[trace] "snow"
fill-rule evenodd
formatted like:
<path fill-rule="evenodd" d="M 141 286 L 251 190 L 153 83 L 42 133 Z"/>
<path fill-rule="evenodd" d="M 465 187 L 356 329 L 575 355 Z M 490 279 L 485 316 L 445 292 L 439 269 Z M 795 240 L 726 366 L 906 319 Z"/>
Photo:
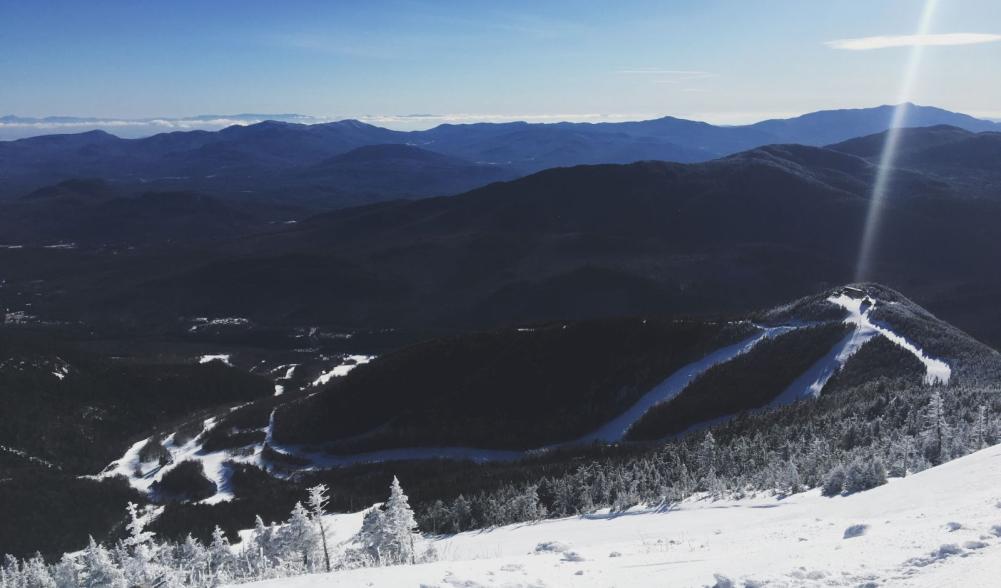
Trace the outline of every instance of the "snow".
<path fill-rule="evenodd" d="M 819 360 L 791 384 L 778 396 L 769 403 L 769 408 L 783 406 L 802 399 L 818 397 L 828 380 L 841 369 L 848 360 L 864 344 L 878 334 L 875 330 L 865 328 L 861 326 L 857 326 L 847 335 L 825 356 Z"/>
<path fill-rule="evenodd" d="M 232 366 L 232 363 L 230 362 L 231 354 L 215 354 L 213 355 L 202 355 L 199 360 L 199 364 L 204 364 L 209 363 L 213 361 L 220 361 L 228 366 Z"/>
<path fill-rule="evenodd" d="M 630 428 L 652 407 L 675 397 L 697 377 L 715 365 L 727 362 L 742 354 L 747 352 L 764 339 L 782 334 L 794 329 L 795 327 L 784 326 L 780 327 L 763 328 L 761 332 L 748 339 L 720 349 L 696 361 L 682 367 L 639 399 L 633 406 L 595 431 L 578 439 L 575 443 L 583 444 L 597 442 L 617 442 L 622 440 Z"/>
<path fill-rule="evenodd" d="M 192 319 L 192 326 L 189 327 L 188 331 L 194 333 L 206 328 L 211 327 L 221 328 L 226 327 L 242 327 L 250 324 L 249 319 L 242 317 L 225 317 L 217 318 L 197 317 Z"/>
<path fill-rule="evenodd" d="M 46 460 L 29 454 L 22 450 L 0 444 L 0 452 L 4 452 L 19 456 L 24 459 L 44 466 L 48 468 L 58 468 L 55 464 Z"/>
<path fill-rule="evenodd" d="M 276 367 L 273 371 L 276 372 L 280 372 L 284 369 L 284 375 L 278 377 L 278 380 L 288 382 L 292 378 L 295 371 L 299 364 L 294 363 L 290 364 L 284 364 Z M 285 391 L 285 385 L 280 383 L 276 382 L 274 386 L 274 396 L 281 396 Z"/>
<path fill-rule="evenodd" d="M 374 356 L 364 355 L 351 355 L 345 358 L 345 361 L 329 370 L 320 374 L 312 383 L 313 387 L 327 384 L 333 377 L 342 377 L 346 375 L 357 366 L 368 363 L 374 358 Z"/>
<path fill-rule="evenodd" d="M 264 429 L 267 443 L 276 451 L 309 461 L 308 469 L 324 469 L 366 463 L 409 460 L 438 459 L 469 460 L 477 462 L 513 460 L 558 447 L 598 442 L 613 443 L 621 441 L 629 430 L 651 407 L 674 398 L 692 381 L 713 366 L 729 361 L 749 351 L 759 342 L 808 325 L 804 324 L 760 327 L 760 332 L 745 340 L 718 350 L 681 368 L 641 397 L 634 405 L 593 432 L 576 439 L 524 452 L 484 449 L 472 447 L 408 447 L 346 455 L 331 454 L 313 447 L 275 445 L 271 437 L 271 425 Z M 780 406 L 805 398 L 818 396 L 826 383 L 866 342 L 877 336 L 883 336 L 916 356 L 926 368 L 925 381 L 929 383 L 948 383 L 952 371 L 946 363 L 929 357 L 913 344 L 887 327 L 872 322 L 868 315 L 878 302 L 869 297 L 856 298 L 843 293 L 827 298 L 829 302 L 848 311 L 846 322 L 855 328 L 772 401 L 767 407 Z M 165 447 L 171 452 L 174 464 L 189 459 L 201 461 L 208 477 L 216 482 L 219 491 L 206 502 L 216 502 L 233 499 L 228 486 L 226 461 L 245 462 L 266 466 L 261 457 L 263 444 L 253 444 L 236 453 L 229 451 L 202 453 L 196 439 L 180 447 L 173 446 L 171 436 L 165 440 Z M 137 476 L 138 452 L 147 441 L 143 440 L 131 447 L 124 457 L 109 467 L 109 471 L 124 474 L 137 489 L 145 491 L 173 466 L 155 467 Z M 373 355 L 348 355 L 339 364 L 320 374 L 310 385 L 314 387 L 324 385 L 334 378 L 346 375 L 357 366 L 372 361 Z M 712 426 L 729 419 L 731 414 L 691 426 L 681 435 Z M 202 355 L 200 363 L 218 360 L 230 365 L 230 354 Z M 286 370 L 282 379 L 287 382 L 294 374 L 298 364 L 277 366 L 276 371 Z M 279 396 L 285 392 L 285 384 L 275 383 L 274 395 Z M 216 319 L 210 322 L 239 321 L 246 319 Z M 205 427 L 213 426 L 210 419 Z M 204 323 L 208 319 L 195 319 Z"/>
<path fill-rule="evenodd" d="M 145 463 L 141 461 L 139 454 L 150 438 L 144 439 L 133 444 L 120 459 L 112 463 L 95 477 L 104 478 L 120 475 L 125 477 L 133 488 L 145 493 L 149 492 L 154 482 L 161 480 L 163 476 L 179 463 L 186 461 L 197 461 L 202 464 L 206 477 L 216 484 L 217 492 L 200 503 L 211 504 L 232 500 L 234 496 L 229 487 L 229 473 L 224 462 L 259 463 L 261 447 L 255 447 L 253 453 L 248 455 L 238 455 L 226 450 L 206 453 L 201 451 L 201 441 L 197 436 L 180 445 L 175 442 L 175 433 L 164 438 L 162 444 L 171 456 L 171 463 L 162 467 L 157 463 Z M 203 423 L 203 432 L 215 427 L 215 418 L 208 418 Z"/>
<path fill-rule="evenodd" d="M 920 587 L 996 585 L 1001 572 L 1001 444 L 865 492 L 843 497 L 825 498 L 816 489 L 781 499 L 769 496 L 719 501 L 693 499 L 668 509 L 638 508 L 619 514 L 607 513 L 515 525 L 439 538 L 431 541 L 440 556 L 437 562 L 417 565 L 353 570 L 252 583 L 253 588 L 309 588 L 334 585 L 347 587 L 362 586 L 712 586 L 717 575 L 731 579 L 735 586 L 852 586 L 867 585 Z M 333 542 L 344 541 L 360 527 L 362 513 L 330 516 Z"/>
<path fill-rule="evenodd" d="M 925 366 L 926 372 L 924 380 L 928 384 L 948 384 L 951 377 L 951 368 L 943 361 L 929 357 L 920 349 L 905 338 L 885 326 L 872 322 L 869 318 L 872 309 L 876 306 L 877 302 L 869 296 L 862 298 L 855 298 L 843 293 L 827 298 L 830 303 L 840 306 L 849 312 L 846 322 L 856 325 L 856 330 L 869 331 L 881 335 L 912 354 Z"/>

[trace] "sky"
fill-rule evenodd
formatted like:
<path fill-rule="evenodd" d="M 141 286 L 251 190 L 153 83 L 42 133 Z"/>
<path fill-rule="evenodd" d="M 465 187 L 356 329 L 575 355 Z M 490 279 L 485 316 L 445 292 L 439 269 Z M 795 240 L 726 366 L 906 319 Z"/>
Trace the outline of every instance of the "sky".
<path fill-rule="evenodd" d="M 122 0 L 0 0 L 0 114 L 36 117 L 66 115 L 121 119 L 243 113 L 299 113 L 324 119 L 357 118 L 394 128 L 421 128 L 445 121 L 502 120 L 625 120 L 671 115 L 722 124 L 737 124 L 831 108 L 866 107 L 898 102 L 901 76 L 914 43 L 927 44 L 910 100 L 990 118 L 1001 118 L 1001 3 L 997 0 L 941 0 L 925 38 L 905 37 L 915 33 L 925 0 L 618 0 L 392 1 Z"/>

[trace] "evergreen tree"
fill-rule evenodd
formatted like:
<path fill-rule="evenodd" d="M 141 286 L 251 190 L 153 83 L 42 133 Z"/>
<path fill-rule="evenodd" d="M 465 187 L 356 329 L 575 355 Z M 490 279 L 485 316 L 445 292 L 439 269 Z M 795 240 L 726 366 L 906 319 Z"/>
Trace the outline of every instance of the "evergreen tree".
<path fill-rule="evenodd" d="M 251 544 L 254 551 L 254 555 L 258 568 L 262 569 L 267 567 L 276 554 L 275 537 L 275 531 L 272 525 L 265 525 L 262 518 L 259 515 L 255 517 L 255 525 L 251 540 Z"/>
<path fill-rule="evenodd" d="M 948 423 L 946 422 L 944 400 L 939 390 L 935 389 L 932 393 L 925 411 L 925 417 L 926 453 L 933 464 L 939 464 L 946 460 L 948 452 L 947 445 L 950 433 Z"/>
<path fill-rule="evenodd" d="M 384 542 L 382 552 L 391 558 L 392 563 L 415 563 L 416 559 L 415 536 L 417 525 L 413 512 L 397 478 L 394 476 L 390 489 L 390 495 L 384 507 L 383 528 L 383 538 Z"/>
<path fill-rule="evenodd" d="M 50 573 L 41 555 L 37 554 L 24 562 L 21 573 L 22 577 L 22 585 L 26 588 L 57 588 L 57 584 Z"/>
<path fill-rule="evenodd" d="M 231 579 L 231 570 L 234 558 L 229 541 L 222 529 L 217 525 L 213 529 L 212 540 L 208 548 L 208 556 L 210 569 L 214 577 L 218 582 L 223 583 Z"/>
<path fill-rule="evenodd" d="M 331 566 L 329 552 L 327 544 L 326 530 L 324 526 L 323 517 L 326 513 L 326 508 L 329 501 L 328 494 L 328 489 L 323 483 L 309 488 L 309 509 L 312 518 L 317 525 L 323 551 L 325 566 L 327 572 L 331 572 Z"/>
<path fill-rule="evenodd" d="M 989 433 L 988 426 L 987 409 L 986 405 L 982 404 L 978 408 L 976 419 L 974 425 L 974 450 L 982 449 L 988 446 L 988 441 Z"/>
<path fill-rule="evenodd" d="M 460 532 L 474 527 L 476 523 L 473 518 L 471 505 L 468 499 L 464 495 L 460 494 L 455 500 L 451 509 L 451 519 L 454 532 Z"/>
<path fill-rule="evenodd" d="M 822 495 L 830 497 L 838 495 L 843 492 L 845 483 L 845 468 L 840 464 L 836 464 L 829 472 L 825 478 L 822 488 Z"/>
<path fill-rule="evenodd" d="M 93 537 L 90 537 L 88 546 L 81 557 L 81 568 L 79 574 L 79 580 L 81 588 L 126 588 L 126 579 L 122 570 L 115 565 L 107 549 L 94 541 Z"/>
<path fill-rule="evenodd" d="M 383 564 L 382 547 L 385 541 L 384 536 L 384 529 L 385 525 L 383 512 L 378 506 L 374 506 L 364 514 L 361 528 L 355 540 L 360 545 L 360 552 L 359 565 L 379 565 Z"/>
<path fill-rule="evenodd" d="M 128 535 L 122 543 L 123 552 L 118 558 L 122 565 L 127 578 L 131 583 L 142 585 L 148 585 L 163 572 L 152 564 L 158 547 L 154 540 L 155 533 L 145 530 L 156 512 L 149 506 L 141 508 L 131 501 L 127 505 L 128 520 L 126 527 Z"/>
<path fill-rule="evenodd" d="M 283 552 L 297 558 L 305 571 L 311 571 L 314 564 L 314 556 L 318 550 L 319 542 L 318 533 L 308 512 L 301 502 L 297 502 L 287 522 L 281 528 L 279 532 L 279 540 Z"/>
<path fill-rule="evenodd" d="M 77 588 L 80 584 L 78 573 L 78 566 L 73 557 L 68 554 L 64 554 L 59 562 L 53 566 L 52 575 L 57 588 Z"/>

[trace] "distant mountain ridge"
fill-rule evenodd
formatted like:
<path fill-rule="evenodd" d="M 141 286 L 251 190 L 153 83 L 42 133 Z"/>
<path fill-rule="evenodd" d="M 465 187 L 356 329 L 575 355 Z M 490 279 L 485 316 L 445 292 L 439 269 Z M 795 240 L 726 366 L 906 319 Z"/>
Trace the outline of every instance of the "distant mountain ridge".
<path fill-rule="evenodd" d="M 292 223 L 259 224 L 236 240 L 225 240 L 241 227 L 220 226 L 211 251 L 197 255 L 176 247 L 173 264 L 146 264 L 146 279 L 136 282 L 124 260 L 105 267 L 101 288 L 75 296 L 33 300 L 34 309 L 70 316 L 130 316 L 162 325 L 178 316 L 244 316 L 264 324 L 296 325 L 309 324 L 406 329 L 487 327 L 523 322 L 637 314 L 748 310 L 852 280 L 877 168 L 873 159 L 848 152 L 851 146 L 768 145 L 700 164 L 649 162 L 551 169 L 509 182 L 499 182 L 455 196 L 379 203 L 321 213 Z M 912 144 L 934 144 L 943 133 L 956 145 L 970 145 L 969 166 L 959 157 L 949 167 L 904 166 L 891 181 L 873 278 L 908 291 L 936 313 L 992 343 L 1001 341 L 995 297 L 1001 286 L 992 268 L 1001 249 L 996 227 L 1001 220 L 1001 167 L 983 170 L 979 144 L 989 145 L 995 134 L 936 128 L 908 130 Z M 96 270 L 84 265 L 55 274 L 49 287 L 78 291 L 73 282 L 90 283 Z M 108 220 L 89 242 L 107 242 L 120 231 Z M 208 226 L 232 217 L 208 207 L 197 216 Z M 7 252 L 11 260 L 33 256 L 29 248 Z M 178 211 L 175 236 L 189 220 Z M 860 140 L 869 154 L 879 137 Z M 132 208 L 124 208 L 136 221 L 149 222 Z M 250 205 L 226 201 L 230 207 L 246 211 Z M 25 223 L 9 220 L 11 233 Z M 94 218 L 73 210 L 69 218 Z"/>
<path fill-rule="evenodd" d="M 0 143 L 0 175 L 6 187 L 0 198 L 23 194 L 42 186 L 77 177 L 98 177 L 123 183 L 139 183 L 236 195 L 249 193 L 286 198 L 282 174 L 298 171 L 359 148 L 390 144 L 407 145 L 479 165 L 490 165 L 500 171 L 489 178 L 474 177 L 456 183 L 464 190 L 497 179 L 524 175 L 552 167 L 658 160 L 688 163 L 705 161 L 768 144 L 791 143 L 820 146 L 886 130 L 891 123 L 894 107 L 882 106 L 868 109 L 823 111 L 790 119 L 765 121 L 745 126 L 721 126 L 670 117 L 645 121 L 614 123 L 506 123 L 444 124 L 425 131 L 396 131 L 353 120 L 308 125 L 285 121 L 266 121 L 255 124 L 230 126 L 217 132 L 193 131 L 164 133 L 140 139 L 121 139 L 102 130 L 70 135 L 48 135 Z M 949 125 L 974 132 L 1001 131 L 1000 124 L 936 108 L 907 104 L 907 124 L 911 126 Z M 320 207 L 335 208 L 359 203 L 342 192 L 327 190 L 315 195 L 302 196 Z M 387 200 L 414 193 L 412 186 L 392 185 L 373 197 Z M 421 195 L 450 194 L 426 190 Z"/>

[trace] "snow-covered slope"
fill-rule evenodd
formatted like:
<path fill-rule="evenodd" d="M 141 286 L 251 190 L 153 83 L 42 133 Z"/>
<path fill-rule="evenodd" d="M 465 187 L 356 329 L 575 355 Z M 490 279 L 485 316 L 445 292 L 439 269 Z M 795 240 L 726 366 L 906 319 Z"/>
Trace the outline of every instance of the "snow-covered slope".
<path fill-rule="evenodd" d="M 888 324 L 871 319 L 874 309 L 901 303 L 898 295 L 880 287 L 861 285 L 835 289 L 820 296 L 804 299 L 773 311 L 786 314 L 747 339 L 715 350 L 679 369 L 638 399 L 633 405 L 588 434 L 526 452 L 463 446 L 434 446 L 400 447 L 346 454 L 325 452 L 322 445 L 304 446 L 281 444 L 274 439 L 273 432 L 276 411 L 271 409 L 269 422 L 255 429 L 242 429 L 242 433 L 255 432 L 261 439 L 235 447 L 211 451 L 204 449 L 204 437 L 177 444 L 170 433 L 159 438 L 170 457 L 167 464 L 142 463 L 139 456 L 148 439 L 137 442 L 118 460 L 108 466 L 101 476 L 124 475 L 136 489 L 148 492 L 153 484 L 184 460 L 200 461 L 207 476 L 217 487 L 216 494 L 202 502 L 213 503 L 232 499 L 225 462 L 250 463 L 281 476 L 300 470 L 332 468 L 361 463 L 429 459 L 454 459 L 478 461 L 509 461 L 555 448 L 585 445 L 596 442 L 617 443 L 651 409 L 676 397 L 697 378 L 715 366 L 729 362 L 753 349 L 760 341 L 823 322 L 803 309 L 814 301 L 828 313 L 825 320 L 841 320 L 852 326 L 852 330 L 825 355 L 762 408 L 772 408 L 820 395 L 827 383 L 865 343 L 876 337 L 884 337 L 917 358 L 925 368 L 925 384 L 948 384 L 951 376 L 950 364 L 930 356 Z M 358 365 L 367 363 L 373 358 L 363 355 L 350 355 L 339 359 L 305 381 L 299 392 L 310 395 L 333 378 L 345 376 Z M 285 385 L 298 370 L 297 364 L 280 364 L 269 371 L 276 380 L 276 396 L 286 392 Z M 263 451 L 266 444 L 272 456 L 286 456 L 300 464 L 291 469 L 274 466 Z M 694 423 L 688 430 L 693 431 L 728 420 L 731 414 L 710 421 Z M 200 361 L 230 360 L 229 354 L 204 355 Z M 207 432 L 218 424 L 214 418 L 204 421 L 203 431 Z"/>
<path fill-rule="evenodd" d="M 262 440 L 236 449 L 206 450 L 204 434 L 219 426 L 219 418 L 213 417 L 201 421 L 197 434 L 178 443 L 178 432 L 172 432 L 153 437 L 148 437 L 132 444 L 123 455 L 94 477 L 98 479 L 121 476 L 128 480 L 132 487 L 145 493 L 150 493 L 154 485 L 179 464 L 189 460 L 200 463 L 208 480 L 215 484 L 216 490 L 213 495 L 200 501 L 204 504 L 213 504 L 231 500 L 235 497 L 229 487 L 229 472 L 226 462 L 253 464 L 262 467 L 267 466 L 262 455 L 265 441 L 270 441 L 272 422 L 260 431 Z M 343 377 L 356 367 L 370 361 L 373 356 L 359 355 L 348 355 L 341 358 L 335 358 L 335 363 L 322 371 L 318 378 L 295 392 L 308 393 L 307 389 L 322 385 L 337 377 Z M 142 461 L 143 449 L 151 442 L 160 444 L 169 458 L 162 463 L 157 459 Z M 282 374 L 277 380 L 283 382 L 289 382 L 298 364 L 279 365 L 270 371 Z M 232 366 L 228 353 L 200 356 L 199 363 L 219 361 Z M 280 396 L 284 391 L 283 384 L 276 384 L 274 396 Z M 231 413 L 246 404 L 240 404 L 230 408 Z"/>
<path fill-rule="evenodd" d="M 635 509 L 621 515 L 602 514 L 517 525 L 441 538 L 433 541 L 441 560 L 431 564 L 355 570 L 253 583 L 258 588 L 310 588 L 322 586 L 629 586 L 714 586 L 724 576 L 739 586 L 996 586 L 1001 573 L 1001 449 L 998 445 L 866 492 L 845 497 L 825 498 L 816 490 L 783 498 L 761 497 L 736 501 L 687 501 L 671 509 Z M 357 514 L 338 516 L 336 541 L 343 541 L 361 521 Z"/>

